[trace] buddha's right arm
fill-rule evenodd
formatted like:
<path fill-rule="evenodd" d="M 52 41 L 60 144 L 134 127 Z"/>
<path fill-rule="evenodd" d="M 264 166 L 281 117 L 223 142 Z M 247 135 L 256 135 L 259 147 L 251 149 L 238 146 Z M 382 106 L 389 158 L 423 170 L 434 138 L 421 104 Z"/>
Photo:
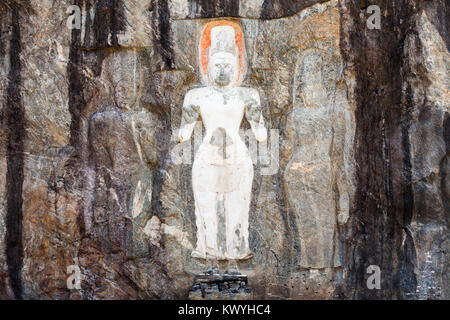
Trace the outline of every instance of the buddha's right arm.
<path fill-rule="evenodd" d="M 192 134 L 192 132 L 199 115 L 199 106 L 192 104 L 186 104 L 187 100 L 188 99 L 185 99 L 185 105 L 183 106 L 182 113 L 181 126 L 179 134 L 179 138 L 180 142 L 183 142 L 189 140 Z"/>
<path fill-rule="evenodd" d="M 245 104 L 245 115 L 248 121 L 249 122 L 258 142 L 263 142 L 267 140 L 267 130 L 265 126 L 264 118 L 262 112 L 262 107 L 260 103 L 259 93 L 255 90 L 250 91 L 253 96 L 249 98 Z"/>

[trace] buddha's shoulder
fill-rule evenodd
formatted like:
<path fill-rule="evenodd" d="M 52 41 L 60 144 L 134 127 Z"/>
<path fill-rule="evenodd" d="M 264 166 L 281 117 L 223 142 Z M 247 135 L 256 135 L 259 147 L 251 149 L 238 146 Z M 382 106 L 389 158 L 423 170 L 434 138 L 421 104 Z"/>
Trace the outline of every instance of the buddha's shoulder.
<path fill-rule="evenodd" d="M 197 100 L 203 98 L 208 95 L 209 95 L 211 91 L 212 91 L 210 87 L 198 87 L 190 89 L 186 94 L 186 98 L 184 99 L 193 100 Z"/>
<path fill-rule="evenodd" d="M 257 89 L 249 87 L 238 87 L 239 92 L 243 97 L 248 98 L 250 97 L 255 99 L 259 99 L 259 93 Z"/>
<path fill-rule="evenodd" d="M 204 87 L 199 87 L 190 89 L 186 94 L 186 98 L 185 99 L 189 101 L 193 101 L 201 99 L 208 98 L 212 95 L 213 95 L 217 94 L 217 90 L 216 92 L 212 87 L 208 86 Z M 237 94 L 243 98 L 248 98 L 250 97 L 255 99 L 259 99 L 259 93 L 257 89 L 248 87 L 235 87 L 235 89 L 234 89 Z"/>

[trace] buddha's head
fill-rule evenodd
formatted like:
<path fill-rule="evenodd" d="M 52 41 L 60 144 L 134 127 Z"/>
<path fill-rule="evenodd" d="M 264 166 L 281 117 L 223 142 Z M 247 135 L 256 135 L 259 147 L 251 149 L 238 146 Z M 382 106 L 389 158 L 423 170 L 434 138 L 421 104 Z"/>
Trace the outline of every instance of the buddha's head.
<path fill-rule="evenodd" d="M 118 54 L 120 63 L 117 70 L 113 75 L 115 88 L 114 89 L 115 93 L 114 94 L 115 101 L 118 107 L 124 109 L 128 109 L 132 108 L 137 104 L 141 94 L 140 90 L 141 82 L 141 71 L 138 65 L 138 59 L 136 51 L 133 51 L 126 54 L 121 52 Z"/>
<path fill-rule="evenodd" d="M 120 50 L 122 51 L 113 52 L 104 60 L 102 70 L 102 79 L 108 88 L 110 97 L 118 108 L 126 110 L 132 109 L 138 102 L 141 95 L 142 87 L 141 89 L 142 74 L 141 76 L 142 71 L 138 63 L 138 56 L 136 51 Z"/>
<path fill-rule="evenodd" d="M 236 81 L 238 77 L 239 66 L 239 62 L 238 58 L 239 54 L 235 41 L 235 31 L 233 27 L 229 26 L 218 26 L 211 29 L 211 45 L 209 49 L 208 76 L 211 82 L 218 86 L 228 86 Z"/>
<path fill-rule="evenodd" d="M 245 57 L 243 45 L 243 37 L 241 28 L 237 23 L 226 21 L 218 21 L 208 24 L 204 29 L 200 45 L 200 58 L 201 70 L 203 74 L 205 82 L 208 84 L 222 87 L 238 85 L 243 79 L 245 72 Z"/>
<path fill-rule="evenodd" d="M 225 52 L 219 52 L 210 57 L 208 69 L 208 74 L 209 78 L 215 85 L 220 86 L 228 86 L 235 81 L 238 75 L 238 62 L 236 56 L 232 54 Z"/>

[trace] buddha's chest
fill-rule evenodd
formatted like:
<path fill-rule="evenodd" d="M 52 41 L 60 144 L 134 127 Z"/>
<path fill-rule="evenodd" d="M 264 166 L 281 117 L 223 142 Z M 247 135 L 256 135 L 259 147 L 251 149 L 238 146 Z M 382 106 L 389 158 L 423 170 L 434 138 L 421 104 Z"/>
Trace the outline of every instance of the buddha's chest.
<path fill-rule="evenodd" d="M 238 94 L 234 94 L 232 92 L 228 94 L 222 93 L 212 93 L 203 99 L 200 104 L 200 111 L 202 118 L 206 123 L 204 124 L 215 124 L 224 127 L 228 124 L 234 126 L 239 125 L 244 113 L 244 101 Z"/>

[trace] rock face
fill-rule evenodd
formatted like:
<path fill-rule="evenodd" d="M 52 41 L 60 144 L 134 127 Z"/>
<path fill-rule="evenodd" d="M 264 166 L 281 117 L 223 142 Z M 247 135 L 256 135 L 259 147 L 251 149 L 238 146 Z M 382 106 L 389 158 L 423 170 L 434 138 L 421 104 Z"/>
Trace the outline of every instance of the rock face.
<path fill-rule="evenodd" d="M 402 0 L 390 5 L 383 1 L 253 0 L 249 1 L 157 0 L 61 0 L 7 0 L 0 3 L 0 124 L 0 299 L 133 299 L 220 298 L 224 295 L 261 299 L 449 299 L 448 239 L 450 122 L 448 9 L 443 1 Z M 248 67 L 243 86 L 257 89 L 269 134 L 267 142 L 256 143 L 246 120 L 241 126 L 252 154 L 254 172 L 249 213 L 249 246 L 255 257 L 248 260 L 209 260 L 192 258 L 197 232 L 192 177 L 192 162 L 204 130 L 199 122 L 194 129 L 194 139 L 179 144 L 178 139 L 185 93 L 203 83 L 199 69 L 199 41 L 204 25 L 213 20 L 236 21 L 243 29 Z M 202 273 L 211 268 L 239 271 L 223 288 Z M 381 30 L 368 28 L 369 5 L 380 6 Z M 379 289 L 370 289 L 368 266 L 378 266 L 381 272 Z M 79 286 L 72 287 L 68 280 L 79 275 Z M 208 286 L 206 295 L 200 282 Z"/>

